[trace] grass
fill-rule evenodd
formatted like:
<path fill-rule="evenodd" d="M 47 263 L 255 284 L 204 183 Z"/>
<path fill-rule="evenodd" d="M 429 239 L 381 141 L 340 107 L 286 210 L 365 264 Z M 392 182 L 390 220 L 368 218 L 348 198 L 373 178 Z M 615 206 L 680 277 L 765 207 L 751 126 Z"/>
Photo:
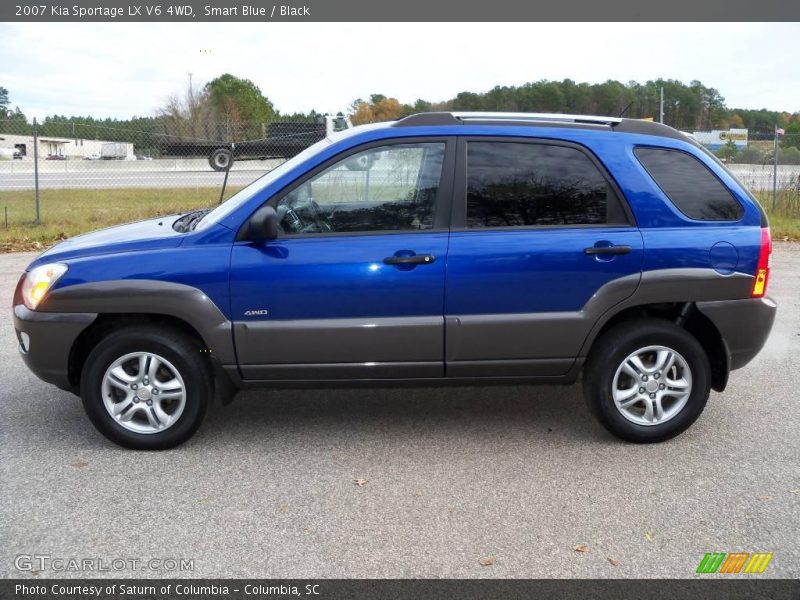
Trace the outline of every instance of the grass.
<path fill-rule="evenodd" d="M 771 215 L 769 218 L 773 239 L 786 241 L 793 240 L 800 240 L 800 217 L 789 217 L 778 214 L 779 215 Z"/>
<path fill-rule="evenodd" d="M 184 212 L 194 209 L 215 205 L 219 200 L 220 187 L 170 188 L 154 188 L 40 190 L 40 225 L 35 225 L 35 197 L 33 191 L 9 192 L 0 192 L 0 252 L 24 251 L 44 249 L 59 241 L 85 232 L 118 224 L 154 217 Z M 238 191 L 239 187 L 229 187 L 226 191 L 225 198 Z M 7 210 L 8 226 L 6 227 L 5 210 Z"/>
<path fill-rule="evenodd" d="M 772 210 L 772 192 L 757 192 L 756 196 L 768 215 L 773 239 L 800 240 L 800 190 L 783 190 L 778 192 L 775 203 L 776 209 Z"/>
<path fill-rule="evenodd" d="M 92 230 L 132 221 L 188 211 L 197 208 L 215 205 L 219 199 L 220 187 L 199 187 L 195 188 L 145 188 L 44 190 L 40 191 L 40 205 L 41 225 L 35 225 L 34 191 L 0 192 L 0 252 L 42 250 L 63 239 Z M 772 197 L 770 192 L 757 193 L 757 197 L 768 213 L 774 239 L 800 240 L 800 191 L 783 191 L 778 194 L 775 211 L 771 209 Z M 226 198 L 238 191 L 239 187 L 230 187 L 225 193 Z M 7 210 L 8 226 L 6 224 L 4 209 Z"/>

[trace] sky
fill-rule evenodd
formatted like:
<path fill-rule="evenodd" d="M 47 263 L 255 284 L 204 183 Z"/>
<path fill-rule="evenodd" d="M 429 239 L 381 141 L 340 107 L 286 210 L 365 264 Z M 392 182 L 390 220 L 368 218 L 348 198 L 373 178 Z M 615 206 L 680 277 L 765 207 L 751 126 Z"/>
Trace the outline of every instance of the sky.
<path fill-rule="evenodd" d="M 354 99 L 380 93 L 412 104 L 419 97 L 433 102 L 449 99 L 461 91 L 486 91 L 497 85 L 517 85 L 542 79 L 596 83 L 611 79 L 643 82 L 649 79 L 697 80 L 720 91 L 729 107 L 800 111 L 800 24 L 713 23 L 709 24 L 629 23 L 471 23 L 443 24 L 415 23 L 172 23 L 0 23 L 3 53 L 0 59 L 0 86 L 9 89 L 12 106 L 18 105 L 29 117 L 53 114 L 124 118 L 151 115 L 171 96 L 186 89 L 190 72 L 196 87 L 225 72 L 253 80 L 281 113 L 346 110 Z"/>

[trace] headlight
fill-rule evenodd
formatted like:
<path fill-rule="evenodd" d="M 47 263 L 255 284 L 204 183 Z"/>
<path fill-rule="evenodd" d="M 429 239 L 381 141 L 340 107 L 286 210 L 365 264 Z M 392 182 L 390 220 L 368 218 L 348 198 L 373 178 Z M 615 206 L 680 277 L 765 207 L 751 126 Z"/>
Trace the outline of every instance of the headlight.
<path fill-rule="evenodd" d="M 23 282 L 21 292 L 23 302 L 27 308 L 34 310 L 44 298 L 51 287 L 67 270 L 67 265 L 59 263 L 52 263 L 38 266 L 27 273 Z"/>

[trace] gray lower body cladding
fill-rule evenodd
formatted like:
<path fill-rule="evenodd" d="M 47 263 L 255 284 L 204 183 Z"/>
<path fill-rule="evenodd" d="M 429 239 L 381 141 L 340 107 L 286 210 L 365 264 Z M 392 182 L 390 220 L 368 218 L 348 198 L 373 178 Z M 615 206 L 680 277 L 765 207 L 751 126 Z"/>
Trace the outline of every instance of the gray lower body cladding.
<path fill-rule="evenodd" d="M 189 286 L 167 282 L 141 280 L 111 281 L 77 285 L 52 291 L 40 311 L 30 311 L 22 305 L 14 306 L 14 321 L 24 361 L 39 378 L 69 390 L 68 361 L 75 339 L 101 314 L 160 313 L 182 318 L 200 333 L 215 358 L 236 383 L 371 380 L 393 385 L 409 379 L 432 382 L 445 379 L 463 381 L 516 380 L 573 382 L 599 331 L 608 320 L 626 308 L 660 302 L 692 302 L 715 325 L 725 343 L 730 370 L 745 366 L 763 347 L 774 321 L 776 306 L 771 299 L 750 299 L 753 276 L 742 274 L 724 276 L 707 269 L 671 269 L 645 272 L 616 280 L 601 288 L 579 312 L 473 315 L 237 322 L 233 325 L 203 292 Z"/>
<path fill-rule="evenodd" d="M 766 342 L 774 317 L 774 302 L 749 299 L 754 277 L 741 273 L 722 275 L 711 269 L 660 269 L 624 277 L 604 285 L 579 311 L 569 312 L 458 315 L 399 318 L 361 318 L 236 322 L 234 327 L 241 377 L 246 381 L 297 383 L 304 381 L 381 380 L 388 384 L 404 379 L 512 380 L 573 381 L 601 328 L 615 315 L 628 308 L 649 304 L 694 302 L 719 330 L 729 352 L 725 364 L 733 369 L 745 365 Z M 738 330 L 730 326 L 741 319 L 752 324 Z"/>
<path fill-rule="evenodd" d="M 207 345 L 213 356 L 221 364 L 234 364 L 235 359 L 230 322 L 209 297 L 199 289 L 187 285 L 164 281 L 133 280 L 113 280 L 73 285 L 53 290 L 45 299 L 38 312 L 66 313 L 74 311 L 124 315 L 147 314 L 161 314 L 181 319 L 195 329 Z"/>
<path fill-rule="evenodd" d="M 719 332 L 728 349 L 731 370 L 742 368 L 750 362 L 760 351 L 766 342 L 772 328 L 777 310 L 777 304 L 770 298 L 753 298 L 749 299 L 697 302 L 697 309 L 712 321 Z"/>
<path fill-rule="evenodd" d="M 15 305 L 13 313 L 13 320 L 22 359 L 31 371 L 44 381 L 67 391 L 73 391 L 68 376 L 68 363 L 71 350 L 76 339 L 97 317 L 97 313 L 59 313 L 31 311 L 23 305 Z"/>

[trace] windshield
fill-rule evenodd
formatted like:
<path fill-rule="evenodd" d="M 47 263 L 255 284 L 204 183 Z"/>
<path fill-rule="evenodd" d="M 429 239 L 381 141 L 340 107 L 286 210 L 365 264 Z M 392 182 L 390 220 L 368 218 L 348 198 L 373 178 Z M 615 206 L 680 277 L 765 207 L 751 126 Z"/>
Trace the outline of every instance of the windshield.
<path fill-rule="evenodd" d="M 234 195 L 222 204 L 203 217 L 195 227 L 197 231 L 208 228 L 228 216 L 253 196 L 268 186 L 286 173 L 312 156 L 316 154 L 332 143 L 328 138 L 324 138 L 267 173 Z"/>

